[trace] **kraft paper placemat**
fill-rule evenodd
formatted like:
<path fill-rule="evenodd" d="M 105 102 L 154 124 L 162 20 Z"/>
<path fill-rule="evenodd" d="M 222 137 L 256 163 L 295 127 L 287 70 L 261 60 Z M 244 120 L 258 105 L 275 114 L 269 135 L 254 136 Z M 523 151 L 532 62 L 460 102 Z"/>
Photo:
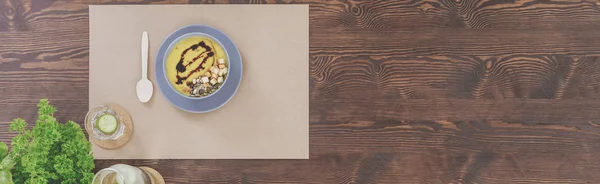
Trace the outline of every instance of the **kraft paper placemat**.
<path fill-rule="evenodd" d="M 131 115 L 134 125 L 133 135 L 126 145 L 116 150 L 104 150 L 93 144 L 94 157 L 98 159 L 308 159 L 309 153 L 309 12 L 308 5 L 94 5 L 89 8 L 90 29 L 89 107 L 107 103 L 115 103 L 125 108 Z M 157 86 L 154 73 L 155 56 L 162 42 L 171 32 L 191 24 L 206 24 L 221 30 L 229 36 L 237 46 L 243 57 L 243 77 L 237 93 L 226 105 L 215 111 L 202 114 L 187 113 L 170 104 Z M 144 104 L 138 101 L 135 89 L 136 84 L 141 76 L 141 58 L 140 44 L 142 31 L 148 31 L 150 44 L 149 61 L 149 78 L 154 84 L 154 94 L 150 102 Z"/>

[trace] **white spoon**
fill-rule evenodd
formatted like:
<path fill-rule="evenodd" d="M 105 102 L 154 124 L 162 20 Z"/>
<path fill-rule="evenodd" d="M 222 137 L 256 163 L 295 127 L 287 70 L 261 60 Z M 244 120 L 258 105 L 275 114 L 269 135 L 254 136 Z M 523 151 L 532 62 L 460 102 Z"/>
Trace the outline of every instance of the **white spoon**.
<path fill-rule="evenodd" d="M 148 69 L 148 35 L 146 31 L 144 31 L 142 37 L 141 47 L 141 51 L 142 73 L 142 77 L 140 81 L 138 81 L 136 88 L 137 95 L 139 100 L 143 103 L 144 103 L 148 102 L 151 98 L 153 93 L 153 87 L 152 82 L 148 79 L 147 75 Z"/>

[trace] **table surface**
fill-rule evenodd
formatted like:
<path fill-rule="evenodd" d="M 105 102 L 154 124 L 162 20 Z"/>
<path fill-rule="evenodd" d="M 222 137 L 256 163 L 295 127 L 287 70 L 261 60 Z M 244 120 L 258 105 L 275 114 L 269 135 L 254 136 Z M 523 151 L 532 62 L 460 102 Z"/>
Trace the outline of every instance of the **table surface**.
<path fill-rule="evenodd" d="M 310 111 L 310 160 L 109 160 L 95 161 L 99 169 L 118 163 L 125 163 L 155 168 L 165 176 L 167 183 L 459 183 L 600 183 L 600 143 L 600 91 L 600 3 L 596 0 L 568 0 L 554 1 L 520 0 L 514 2 L 489 0 L 339 1 L 234 0 L 230 3 L 310 3 Z M 57 118 L 62 121 L 71 120 L 82 122 L 88 106 L 88 59 L 89 49 L 88 4 L 129 4 L 204 3 L 204 1 L 184 0 L 153 1 L 145 0 L 0 0 L 0 141 L 9 142 L 14 134 L 8 132 L 9 121 L 18 116 L 32 122 L 36 117 L 36 104 L 40 98 L 49 98 L 58 108 Z M 226 1 L 214 0 L 207 3 L 229 3 Z"/>

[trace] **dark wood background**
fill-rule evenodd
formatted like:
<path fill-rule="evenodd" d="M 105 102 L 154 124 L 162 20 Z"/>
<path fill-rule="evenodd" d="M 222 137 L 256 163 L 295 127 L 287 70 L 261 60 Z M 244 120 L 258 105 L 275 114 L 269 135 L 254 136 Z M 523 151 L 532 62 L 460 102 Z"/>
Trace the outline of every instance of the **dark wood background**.
<path fill-rule="evenodd" d="M 40 98 L 49 98 L 58 108 L 57 119 L 82 122 L 88 106 L 88 4 L 243 3 L 310 3 L 310 84 L 310 160 L 119 160 L 97 161 L 97 167 L 104 168 L 116 163 L 124 163 L 154 167 L 164 175 L 168 183 L 500 183 L 600 183 L 600 122 L 600 5 L 599 0 L 464 0 L 358 1 L 284 0 L 256 1 L 242 0 L 220 1 L 174 0 L 168 1 L 124 0 L 0 0 L 0 141 L 9 142 L 14 134 L 8 132 L 8 121 L 19 116 L 31 122 L 36 118 L 36 104 Z"/>

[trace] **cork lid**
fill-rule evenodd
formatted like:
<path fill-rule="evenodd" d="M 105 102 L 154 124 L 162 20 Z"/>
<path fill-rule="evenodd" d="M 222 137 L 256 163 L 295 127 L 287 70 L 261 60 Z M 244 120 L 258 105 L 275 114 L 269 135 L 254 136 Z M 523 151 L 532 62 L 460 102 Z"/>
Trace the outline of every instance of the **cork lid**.
<path fill-rule="evenodd" d="M 162 176 L 159 172 L 154 169 L 147 167 L 138 167 L 142 170 L 150 177 L 151 183 L 152 184 L 165 184 L 165 182 Z"/>

